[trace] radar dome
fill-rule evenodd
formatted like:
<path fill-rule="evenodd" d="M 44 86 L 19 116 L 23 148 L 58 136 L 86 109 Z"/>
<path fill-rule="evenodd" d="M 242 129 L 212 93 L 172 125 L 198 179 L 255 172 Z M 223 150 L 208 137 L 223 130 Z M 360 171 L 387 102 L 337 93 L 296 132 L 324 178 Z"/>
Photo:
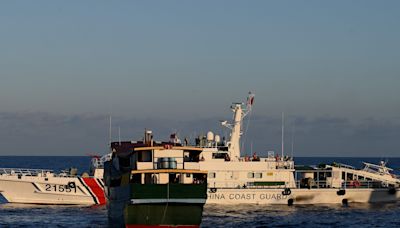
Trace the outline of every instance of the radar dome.
<path fill-rule="evenodd" d="M 209 141 L 213 141 L 214 140 L 214 136 L 213 132 L 209 131 L 208 133 L 207 131 L 207 140 Z"/>
<path fill-rule="evenodd" d="M 218 143 L 221 141 L 220 136 L 219 135 L 215 135 L 215 142 Z"/>

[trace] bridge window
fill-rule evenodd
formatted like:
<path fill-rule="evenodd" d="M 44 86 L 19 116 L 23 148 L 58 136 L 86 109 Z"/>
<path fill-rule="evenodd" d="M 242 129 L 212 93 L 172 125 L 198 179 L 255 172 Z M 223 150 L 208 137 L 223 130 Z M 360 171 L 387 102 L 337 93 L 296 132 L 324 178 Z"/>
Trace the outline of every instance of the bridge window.
<path fill-rule="evenodd" d="M 150 150 L 148 151 L 140 151 L 138 154 L 138 161 L 141 162 L 151 162 L 152 160 L 152 151 Z"/>

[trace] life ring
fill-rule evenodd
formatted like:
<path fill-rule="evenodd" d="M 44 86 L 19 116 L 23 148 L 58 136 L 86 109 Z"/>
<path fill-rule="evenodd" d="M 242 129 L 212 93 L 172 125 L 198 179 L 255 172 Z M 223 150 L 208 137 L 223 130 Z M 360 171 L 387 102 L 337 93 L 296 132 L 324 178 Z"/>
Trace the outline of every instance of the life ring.
<path fill-rule="evenodd" d="M 282 195 L 285 195 L 286 196 L 291 194 L 291 189 L 289 188 L 285 188 L 283 192 L 282 190 Z"/>
<path fill-rule="evenodd" d="M 343 189 L 341 189 L 337 191 L 337 195 L 341 196 L 339 195 L 345 195 L 346 193 L 347 192 Z"/>

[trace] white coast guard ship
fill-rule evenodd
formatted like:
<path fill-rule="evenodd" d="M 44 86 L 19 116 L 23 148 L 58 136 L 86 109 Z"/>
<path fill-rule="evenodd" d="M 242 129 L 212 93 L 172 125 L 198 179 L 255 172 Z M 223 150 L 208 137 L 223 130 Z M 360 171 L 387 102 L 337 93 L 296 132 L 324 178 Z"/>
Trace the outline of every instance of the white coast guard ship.
<path fill-rule="evenodd" d="M 230 140 L 226 143 L 221 143 L 219 136 L 209 132 L 206 137 L 196 139 L 196 146 L 204 148 L 197 158 L 201 161 L 197 164 L 201 170 L 208 170 L 208 196 L 207 203 L 216 204 L 298 204 L 341 203 L 346 204 L 352 202 L 380 202 L 395 201 L 400 198 L 400 178 L 391 173 L 392 169 L 386 167 L 384 162 L 378 165 L 364 163 L 365 167 L 360 170 L 341 164 L 324 165 L 319 167 L 295 167 L 293 158 L 285 156 L 277 156 L 273 152 L 269 152 L 267 157 L 259 157 L 255 155 L 250 158 L 241 156 L 240 149 L 240 138 L 242 134 L 242 125 L 243 119 L 251 110 L 255 96 L 251 93 L 247 100 L 247 104 L 241 103 L 235 103 L 230 107 L 234 113 L 234 118 L 232 123 L 223 120 L 222 125 L 231 129 Z"/>
<path fill-rule="evenodd" d="M 270 151 L 267 157 L 259 157 L 255 154 L 250 158 L 241 156 L 240 145 L 243 118 L 250 112 L 254 101 L 254 95 L 250 93 L 246 103 L 234 103 L 231 108 L 235 115 L 231 124 L 223 120 L 222 125 L 231 129 L 229 142 L 221 142 L 220 136 L 209 132 L 206 137 L 197 137 L 195 147 L 189 146 L 186 138 L 183 143 L 177 138 L 177 134 L 172 134 L 169 142 L 153 142 L 153 137 L 150 132 L 148 138 L 150 145 L 158 145 L 157 148 L 150 147 L 139 151 L 135 148 L 142 147 L 143 141 L 137 141 L 115 142 L 111 144 L 112 151 L 121 154 L 128 154 L 135 153 L 136 158 L 124 163 L 132 169 L 153 169 L 157 164 L 157 153 L 165 147 L 177 154 L 178 164 L 186 169 L 202 170 L 208 172 L 207 182 L 208 186 L 206 203 L 211 204 L 327 204 L 358 202 L 362 203 L 371 202 L 382 202 L 395 201 L 400 198 L 400 178 L 391 173 L 391 169 L 386 167 L 386 163 L 382 162 L 378 165 L 364 163 L 365 167 L 359 170 L 349 166 L 341 164 L 322 165 L 318 167 L 308 166 L 296 167 L 292 158 L 287 156 L 283 156 L 283 149 L 280 157 Z"/>
<path fill-rule="evenodd" d="M 86 205 L 105 204 L 103 177 L 103 169 L 102 165 L 105 160 L 109 159 L 109 154 L 102 157 L 93 157 L 91 167 L 91 177 L 87 173 L 80 176 L 76 175 L 76 169 L 71 169 L 60 173 L 56 173 L 51 170 L 39 169 L 5 168 L 0 168 L 0 192 L 8 202 L 13 203 L 51 204 L 76 205 Z"/>

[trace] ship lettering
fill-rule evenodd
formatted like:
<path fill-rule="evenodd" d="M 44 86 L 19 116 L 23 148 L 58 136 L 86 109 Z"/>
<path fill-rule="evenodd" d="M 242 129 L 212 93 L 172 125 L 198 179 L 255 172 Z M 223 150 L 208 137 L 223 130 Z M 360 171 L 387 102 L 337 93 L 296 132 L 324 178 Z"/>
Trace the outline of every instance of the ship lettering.
<path fill-rule="evenodd" d="M 255 198 L 255 194 L 246 194 L 242 193 L 244 194 L 231 194 L 229 195 L 229 199 L 234 200 L 232 199 L 239 200 L 250 200 Z"/>
<path fill-rule="evenodd" d="M 267 194 L 260 194 L 260 199 L 263 200 L 280 200 L 285 199 L 288 197 L 280 194 L 271 194 L 265 193 Z"/>
<path fill-rule="evenodd" d="M 225 200 L 225 198 L 224 194 L 221 194 L 217 193 L 215 194 L 208 194 L 208 198 L 211 199 L 221 200 Z"/>

